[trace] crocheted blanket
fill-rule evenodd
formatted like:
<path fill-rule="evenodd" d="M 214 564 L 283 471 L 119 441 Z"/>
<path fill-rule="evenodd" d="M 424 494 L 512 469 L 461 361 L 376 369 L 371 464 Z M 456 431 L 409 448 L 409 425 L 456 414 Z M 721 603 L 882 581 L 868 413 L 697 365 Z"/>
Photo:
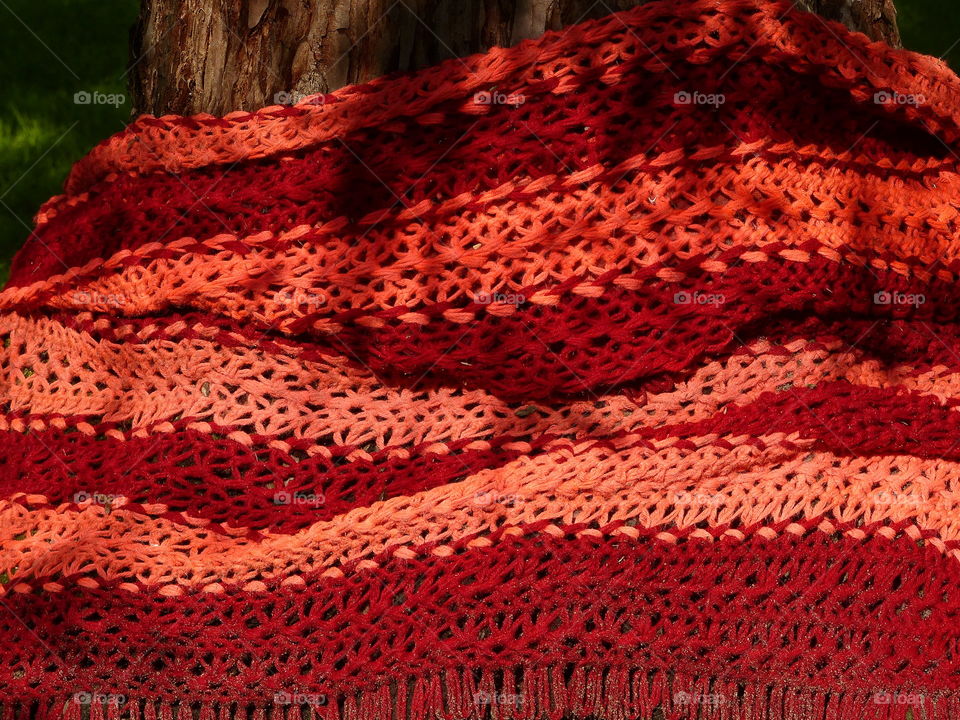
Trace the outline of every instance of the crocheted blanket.
<path fill-rule="evenodd" d="M 504 720 L 583 718 L 953 718 L 960 716 L 960 479 L 959 158 L 960 83 L 939 61 L 887 48 L 783 4 L 749 0 L 695 0 L 651 4 L 521 44 L 287 105 L 219 117 L 143 117 L 75 165 L 63 195 L 47 202 L 0 298 L 3 412 L 0 416 L 0 718 L 9 719 Z"/>

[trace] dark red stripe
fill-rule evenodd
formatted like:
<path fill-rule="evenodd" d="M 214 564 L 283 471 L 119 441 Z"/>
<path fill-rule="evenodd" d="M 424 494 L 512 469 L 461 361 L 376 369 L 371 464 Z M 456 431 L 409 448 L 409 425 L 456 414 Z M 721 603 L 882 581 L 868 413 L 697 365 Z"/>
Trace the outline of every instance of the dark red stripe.
<path fill-rule="evenodd" d="M 521 455 L 535 456 L 545 444 L 561 437 L 581 437 L 583 430 L 572 417 L 567 430 L 536 437 L 501 435 L 489 439 L 491 450 L 465 450 L 474 437 L 450 442 L 451 453 L 441 455 L 414 448 L 409 459 L 387 458 L 387 451 L 372 452 L 372 460 L 345 459 L 353 447 L 331 447 L 335 457 L 311 456 L 296 448 L 289 454 L 266 446 L 270 438 L 259 438 L 253 448 L 228 439 L 229 427 L 211 435 L 185 429 L 122 441 L 106 437 L 50 430 L 26 434 L 9 431 L 0 434 L 0 498 L 22 491 L 22 477 L 35 476 L 29 492 L 46 496 L 50 505 L 75 504 L 89 497 L 102 504 L 112 497 L 127 497 L 126 511 L 143 512 L 142 506 L 161 502 L 170 508 L 162 517 L 184 523 L 184 515 L 203 518 L 232 527 L 250 528 L 252 538 L 262 530 L 291 533 L 349 510 L 392 497 L 414 493 L 458 481 L 482 469 L 497 468 Z M 713 434 L 722 436 L 717 445 L 725 446 L 724 436 L 763 436 L 772 433 L 794 434 L 818 441 L 806 449 L 850 456 L 893 454 L 960 461 L 960 401 L 942 403 L 936 397 L 898 388 L 873 388 L 840 381 L 765 393 L 749 404 L 725 404 L 723 412 L 702 421 L 642 429 L 634 433 L 640 447 L 664 438 L 697 438 Z M 605 446 L 627 433 L 622 430 L 594 440 Z M 528 452 L 503 446 L 519 440 L 530 444 Z M 307 446 L 313 439 L 289 440 L 293 446 Z M 98 435 L 116 424 L 102 424 L 96 428 Z"/>
<path fill-rule="evenodd" d="M 478 320 L 462 324 L 448 322 L 441 316 L 450 304 L 429 306 L 421 311 L 432 318 L 423 326 L 393 319 L 404 312 L 403 307 L 380 315 L 389 323 L 380 329 L 360 328 L 344 316 L 345 329 L 333 336 L 312 331 L 312 318 L 303 320 L 300 339 L 312 353 L 344 355 L 359 366 L 368 367 L 389 384 L 416 387 L 449 384 L 483 388 L 511 402 L 568 397 L 592 397 L 617 387 L 630 387 L 654 377 L 686 371 L 706 356 L 725 356 L 738 347 L 769 334 L 783 335 L 782 323 L 797 327 L 843 318 L 847 326 L 842 336 L 859 347 L 868 342 L 874 357 L 886 363 L 930 363 L 930 358 L 957 355 L 955 327 L 960 319 L 960 288 L 939 279 L 926 283 L 889 271 L 870 270 L 847 262 L 835 263 L 815 254 L 820 245 L 810 242 L 811 260 L 793 263 L 778 256 L 762 263 L 741 263 L 735 250 L 726 259 L 732 264 L 725 273 L 713 274 L 697 270 L 698 258 L 680 267 L 688 273 L 680 283 L 667 283 L 655 277 L 660 267 L 647 268 L 638 276 L 645 284 L 636 291 L 615 286 L 613 272 L 598 280 L 607 285 L 601 297 L 591 298 L 570 294 L 571 282 L 548 291 L 561 298 L 555 306 L 525 303 L 510 317 L 493 317 L 477 304 Z M 919 306 L 874 303 L 876 292 L 924 295 L 925 303 Z M 680 293 L 722 296 L 725 301 L 720 305 L 681 304 L 675 301 Z M 947 326 L 950 332 L 939 336 L 935 328 Z M 236 322 L 223 322 L 224 327 L 237 327 Z M 864 326 L 864 336 L 852 338 Z M 905 359 L 907 349 L 918 353 Z"/>
<path fill-rule="evenodd" d="M 219 434 L 202 433 L 180 427 L 177 431 L 120 441 L 107 437 L 54 430 L 0 433 L 0 498 L 24 491 L 23 477 L 31 477 L 29 492 L 46 496 L 51 505 L 79 503 L 88 498 L 105 505 L 114 497 L 124 496 L 131 502 L 124 509 L 142 513 L 141 505 L 163 503 L 170 509 L 163 517 L 184 523 L 184 515 L 251 530 L 252 538 L 264 530 L 291 533 L 350 510 L 392 497 L 411 494 L 457 481 L 484 468 L 495 468 L 519 456 L 521 451 L 502 447 L 516 438 L 501 436 L 490 440 L 491 450 L 464 450 L 474 438 L 452 441 L 450 453 L 442 455 L 415 450 L 409 459 L 388 458 L 386 451 L 372 452 L 372 460 L 347 460 L 344 456 L 355 448 L 331 447 L 334 457 L 310 456 L 298 448 L 312 443 L 315 439 L 287 441 L 295 447 L 291 455 L 263 444 L 250 448 Z M 529 439 L 533 454 L 554 435 Z M 98 433 L 110 426 L 98 426 Z"/>
<path fill-rule="evenodd" d="M 670 425 L 642 432 L 645 438 L 700 437 L 712 434 L 760 436 L 772 433 L 798 433 L 801 438 L 817 439 L 814 449 L 847 456 L 867 456 L 881 454 L 898 454 L 949 460 L 960 460 L 960 414 L 957 410 L 960 399 L 945 403 L 933 396 L 898 388 L 875 388 L 839 381 L 819 384 L 815 387 L 786 387 L 780 392 L 766 392 L 749 404 L 724 406 L 722 412 L 699 422 Z"/>
<path fill-rule="evenodd" d="M 623 80 L 612 86 L 597 82 L 593 74 L 578 78 L 581 88 L 573 104 L 570 96 L 542 95 L 517 108 L 496 105 L 488 116 L 469 116 L 453 110 L 462 100 L 437 108 L 447 116 L 443 124 L 424 125 L 408 117 L 385 129 L 368 129 L 288 156 L 192 170 L 176 175 L 123 176 L 94 187 L 92 200 L 59 211 L 14 258 L 10 285 L 25 285 L 99 258 L 106 258 L 121 249 L 188 236 L 202 239 L 227 232 L 244 236 L 267 230 L 276 232 L 303 224 L 320 224 L 342 215 L 351 223 L 381 208 L 389 221 L 399 207 L 483 191 L 514 180 L 552 174 L 563 176 L 601 162 L 610 169 L 628 157 L 683 149 L 688 156 L 696 148 L 759 142 L 773 144 L 790 141 L 799 147 L 819 145 L 839 153 L 853 145 L 868 158 L 891 160 L 946 157 L 945 147 L 925 134 L 904 126 L 875 107 L 853 103 L 845 90 L 823 88 L 818 80 L 748 59 L 732 70 L 710 65 L 691 65 L 681 83 L 673 74 L 632 71 L 647 61 L 646 57 L 617 66 Z M 714 112 L 663 101 L 693 87 L 701 92 L 723 94 L 727 101 Z M 829 119 L 823 109 L 802 101 L 802 97 L 828 97 Z M 521 202 L 533 198 L 520 190 L 510 197 Z M 766 76 L 762 93 L 755 84 L 758 72 Z M 610 183 L 624 175 L 619 171 L 604 180 Z M 871 167 L 880 176 L 893 172 Z M 727 155 L 722 161 L 743 162 Z M 360 237 L 367 228 L 352 230 Z M 744 91 L 743 78 L 752 79 Z M 388 248 L 370 248 L 375 254 Z"/>
<path fill-rule="evenodd" d="M 910 364 L 917 374 L 941 365 L 949 371 L 960 371 L 960 323 L 932 321 L 920 323 L 906 320 L 857 317 L 846 319 L 789 314 L 776 317 L 776 323 L 749 334 L 752 341 L 762 337 L 774 346 L 773 352 L 790 353 L 785 348 L 775 349 L 799 339 L 807 341 L 806 349 L 823 348 L 827 342 L 840 341 L 862 353 L 865 359 L 876 359 L 890 366 Z M 100 314 L 83 314 L 53 312 L 48 316 L 67 327 L 86 333 L 99 340 L 137 344 L 159 340 L 210 339 L 227 347 L 249 347 L 269 353 L 295 353 L 306 360 L 323 361 L 330 357 L 339 357 L 346 349 L 337 342 L 320 343 L 304 336 L 293 338 L 252 328 L 247 324 L 204 313 L 172 313 L 168 315 L 118 319 Z M 655 376 L 643 385 L 643 389 L 654 392 L 668 389 L 694 371 L 698 366 L 695 362 L 682 370 Z M 751 349 L 738 345 L 733 346 L 711 354 L 709 359 L 723 362 L 740 355 L 753 357 Z M 130 326 L 135 334 L 150 326 L 153 331 L 142 335 L 117 335 L 113 324 L 104 328 L 96 325 L 105 318 L 118 325 Z M 186 330 L 174 334 L 167 333 L 167 328 L 178 322 L 186 323 Z M 348 365 L 362 370 L 364 366 L 347 354 Z M 243 337 L 247 342 L 239 342 L 227 333 Z M 202 334 L 211 329 L 216 332 L 211 336 Z"/>
<path fill-rule="evenodd" d="M 889 271 L 872 273 L 848 263 L 837 264 L 815 256 L 807 263 L 793 263 L 778 258 L 764 263 L 735 265 L 719 276 L 704 273 L 687 277 L 680 283 L 665 283 L 648 275 L 645 286 L 635 292 L 612 286 L 598 299 L 567 295 L 555 306 L 522 305 L 519 312 L 501 319 L 483 315 L 476 322 L 459 325 L 436 319 L 423 326 L 403 323 L 373 331 L 350 327 L 326 343 L 370 367 L 391 383 L 408 384 L 428 372 L 444 382 L 481 387 L 508 400 L 543 399 L 561 396 L 588 397 L 664 373 L 683 371 L 706 356 L 729 353 L 733 348 L 764 336 L 785 320 L 799 320 L 806 316 L 873 319 L 880 323 L 902 318 L 921 335 L 926 323 L 957 323 L 960 306 L 960 294 L 955 283 L 920 283 Z M 918 308 L 901 305 L 876 305 L 873 294 L 882 291 L 925 295 L 926 303 Z M 675 303 L 677 293 L 724 295 L 725 303 L 716 306 Z M 927 345 L 940 342 L 931 329 Z M 892 333 L 889 326 L 867 332 Z M 890 357 L 880 350 L 881 360 Z"/>
<path fill-rule="evenodd" d="M 956 560 L 907 536 L 887 541 L 864 526 L 865 540 L 813 531 L 799 538 L 780 527 L 774 540 L 749 534 L 745 541 L 684 539 L 673 545 L 653 537 L 661 529 L 641 530 L 639 540 L 554 537 L 544 533 L 498 540 L 491 548 L 469 551 L 461 541 L 454 556 L 437 559 L 426 545 L 412 561 L 380 557 L 380 567 L 333 580 L 307 576 L 305 588 L 295 591 L 271 581 L 269 593 L 250 593 L 229 586 L 223 594 L 196 593 L 174 598 L 109 589 L 7 595 L 0 610 L 0 630 L 9 641 L 0 648 L 0 685 L 5 698 L 25 700 L 91 687 L 158 699 L 223 700 L 267 704 L 275 691 L 325 693 L 333 697 L 361 688 L 371 691 L 391 679 L 424 678 L 443 670 L 491 671 L 517 667 L 611 667 L 850 693 L 883 690 L 957 690 L 960 662 L 953 650 L 960 638 L 954 618 L 960 611 Z M 23 657 L 37 658 L 26 677 L 16 671 Z M 269 653 L 251 658 L 250 648 L 270 648 Z"/>

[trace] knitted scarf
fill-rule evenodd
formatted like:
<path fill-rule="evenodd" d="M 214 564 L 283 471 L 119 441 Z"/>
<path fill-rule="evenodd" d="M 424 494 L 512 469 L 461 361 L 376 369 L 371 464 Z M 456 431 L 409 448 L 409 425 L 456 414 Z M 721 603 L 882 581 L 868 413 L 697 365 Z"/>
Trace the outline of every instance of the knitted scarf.
<path fill-rule="evenodd" d="M 75 165 L 63 194 L 46 203 L 0 297 L 3 408 L 0 417 L 0 718 L 39 720 L 433 720 L 601 718 L 955 718 L 960 716 L 960 419 L 959 81 L 939 61 L 887 48 L 785 4 L 748 0 L 692 0 L 651 4 L 515 46 L 256 112 L 140 119 Z"/>

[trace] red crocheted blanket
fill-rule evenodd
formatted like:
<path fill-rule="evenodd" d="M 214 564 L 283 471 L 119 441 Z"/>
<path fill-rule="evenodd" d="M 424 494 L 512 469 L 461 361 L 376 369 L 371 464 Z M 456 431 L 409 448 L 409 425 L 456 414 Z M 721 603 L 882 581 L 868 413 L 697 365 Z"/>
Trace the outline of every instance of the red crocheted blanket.
<path fill-rule="evenodd" d="M 960 513 L 960 323 L 958 219 L 960 82 L 939 61 L 887 48 L 783 4 L 748 0 L 695 0 L 651 4 L 522 44 L 285 106 L 218 117 L 143 117 L 75 166 L 64 195 L 47 202 L 0 298 L 3 378 L 0 423 L 0 719 L 435 720 L 602 718 L 791 718 L 960 717 Z"/>

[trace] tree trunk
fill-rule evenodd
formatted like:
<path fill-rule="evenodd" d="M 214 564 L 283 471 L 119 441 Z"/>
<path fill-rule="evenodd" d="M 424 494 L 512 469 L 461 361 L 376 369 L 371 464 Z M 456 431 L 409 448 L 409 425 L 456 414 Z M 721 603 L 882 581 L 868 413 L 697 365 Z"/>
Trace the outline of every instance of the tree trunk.
<path fill-rule="evenodd" d="M 800 0 L 798 7 L 826 18 L 840 22 L 852 29 L 862 32 L 874 40 L 881 40 L 894 47 L 901 47 L 899 32 L 896 20 L 896 10 L 892 0 Z"/>
<path fill-rule="evenodd" d="M 131 79 L 135 111 L 156 114 L 224 113 L 286 102 L 307 94 L 330 91 L 351 83 L 363 82 L 393 71 L 417 69 L 454 56 L 463 56 L 495 46 L 506 46 L 580 21 L 641 4 L 643 0 L 142 0 L 141 15 L 131 43 L 135 63 Z M 893 45 L 900 45 L 893 0 L 800 0 L 800 5 Z"/>

